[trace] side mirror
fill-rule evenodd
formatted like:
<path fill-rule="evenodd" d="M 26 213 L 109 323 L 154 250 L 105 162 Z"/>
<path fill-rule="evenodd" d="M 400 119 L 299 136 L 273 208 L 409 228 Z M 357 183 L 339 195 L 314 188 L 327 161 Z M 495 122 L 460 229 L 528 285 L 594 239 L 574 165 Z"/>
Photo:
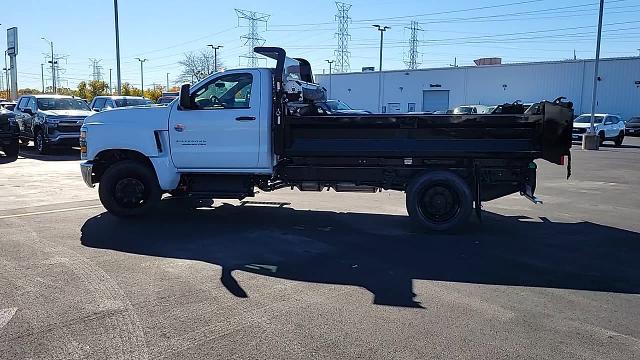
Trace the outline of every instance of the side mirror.
<path fill-rule="evenodd" d="M 190 96 L 190 83 L 186 83 L 181 85 L 179 97 L 179 104 L 181 108 L 186 110 L 191 109 L 193 108 Z"/>
<path fill-rule="evenodd" d="M 93 108 L 92 111 L 97 112 L 101 111 L 100 110 L 99 108 Z"/>
<path fill-rule="evenodd" d="M 31 108 L 26 108 L 22 110 L 22 112 L 29 115 L 33 115 L 33 112 Z"/>

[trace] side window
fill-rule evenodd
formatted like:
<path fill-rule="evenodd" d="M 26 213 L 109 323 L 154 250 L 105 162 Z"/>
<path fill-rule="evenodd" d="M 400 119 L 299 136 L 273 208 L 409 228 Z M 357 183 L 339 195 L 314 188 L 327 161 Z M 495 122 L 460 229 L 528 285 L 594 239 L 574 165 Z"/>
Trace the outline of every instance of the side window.
<path fill-rule="evenodd" d="M 105 107 L 110 109 L 115 107 L 113 101 L 111 99 L 107 99 L 105 103 Z"/>
<path fill-rule="evenodd" d="M 36 105 L 35 98 L 31 97 L 29 99 L 26 107 L 31 109 L 34 113 L 37 111 Z"/>
<path fill-rule="evenodd" d="M 22 97 L 19 102 L 17 106 L 18 110 L 21 111 L 27 107 L 27 105 L 29 98 L 27 97 Z"/>
<path fill-rule="evenodd" d="M 93 108 L 95 109 L 102 110 L 105 106 L 106 99 L 104 98 L 97 98 L 94 103 Z"/>
<path fill-rule="evenodd" d="M 203 110 L 226 109 L 250 109 L 251 90 L 253 78 L 251 74 L 247 73 L 240 73 L 238 74 L 230 74 L 219 77 L 206 84 L 195 92 L 192 96 L 194 97 L 194 101 L 198 108 Z"/>
<path fill-rule="evenodd" d="M 612 116 L 608 116 L 605 118 L 604 125 L 608 125 L 613 124 L 613 118 Z"/>

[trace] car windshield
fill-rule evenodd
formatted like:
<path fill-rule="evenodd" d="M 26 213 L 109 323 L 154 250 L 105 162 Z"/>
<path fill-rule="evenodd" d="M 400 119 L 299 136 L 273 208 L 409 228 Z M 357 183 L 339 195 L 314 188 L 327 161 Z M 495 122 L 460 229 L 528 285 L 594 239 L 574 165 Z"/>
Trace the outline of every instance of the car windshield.
<path fill-rule="evenodd" d="M 37 105 L 38 109 L 45 111 L 52 110 L 90 110 L 86 102 L 81 99 L 71 98 L 37 98 Z"/>
<path fill-rule="evenodd" d="M 461 106 L 463 107 L 458 107 L 454 109 L 453 113 L 456 114 L 472 114 L 474 108 L 472 107 Z"/>
<path fill-rule="evenodd" d="M 123 99 L 115 99 L 115 103 L 117 107 L 125 107 L 132 106 L 147 105 L 152 104 L 152 101 L 148 99 L 137 99 L 125 98 Z"/>
<path fill-rule="evenodd" d="M 333 111 L 348 110 L 353 110 L 348 105 L 338 100 L 330 100 L 326 102 L 328 107 Z"/>
<path fill-rule="evenodd" d="M 574 123 L 590 123 L 591 121 L 591 115 L 582 115 L 580 116 L 574 120 Z M 594 123 L 598 124 L 603 122 L 604 116 L 598 115 L 596 115 L 595 118 Z"/>
<path fill-rule="evenodd" d="M 629 119 L 627 123 L 640 123 L 640 117 L 635 117 L 630 119 Z"/>

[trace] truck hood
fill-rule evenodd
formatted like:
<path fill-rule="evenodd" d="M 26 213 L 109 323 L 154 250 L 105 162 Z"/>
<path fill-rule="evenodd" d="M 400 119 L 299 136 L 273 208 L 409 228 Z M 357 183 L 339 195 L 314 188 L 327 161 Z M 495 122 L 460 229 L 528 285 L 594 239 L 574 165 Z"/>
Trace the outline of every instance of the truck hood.
<path fill-rule="evenodd" d="M 575 123 L 574 121 L 573 126 L 575 128 L 588 128 L 590 127 L 590 123 Z M 601 123 L 596 123 L 595 122 L 594 127 L 596 127 L 603 124 Z"/>
<path fill-rule="evenodd" d="M 90 126 L 105 126 L 124 127 L 123 131 L 142 130 L 168 130 L 168 120 L 171 109 L 171 106 L 141 106 L 137 107 L 118 108 L 93 114 L 85 119 L 84 124 Z"/>
<path fill-rule="evenodd" d="M 48 116 L 57 117 L 86 117 L 91 115 L 95 112 L 88 110 L 46 110 L 48 111 L 41 110 L 40 112 L 44 115 Z"/>

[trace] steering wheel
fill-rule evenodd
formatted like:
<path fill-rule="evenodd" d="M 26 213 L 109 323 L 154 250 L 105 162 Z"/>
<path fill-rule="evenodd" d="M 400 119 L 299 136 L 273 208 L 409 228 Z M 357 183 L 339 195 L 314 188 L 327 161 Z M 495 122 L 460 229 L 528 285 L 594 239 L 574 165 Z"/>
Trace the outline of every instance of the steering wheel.
<path fill-rule="evenodd" d="M 212 103 L 212 105 L 220 105 L 224 106 L 225 105 L 221 102 L 220 98 L 215 95 L 211 95 L 210 98 L 209 98 Z"/>

